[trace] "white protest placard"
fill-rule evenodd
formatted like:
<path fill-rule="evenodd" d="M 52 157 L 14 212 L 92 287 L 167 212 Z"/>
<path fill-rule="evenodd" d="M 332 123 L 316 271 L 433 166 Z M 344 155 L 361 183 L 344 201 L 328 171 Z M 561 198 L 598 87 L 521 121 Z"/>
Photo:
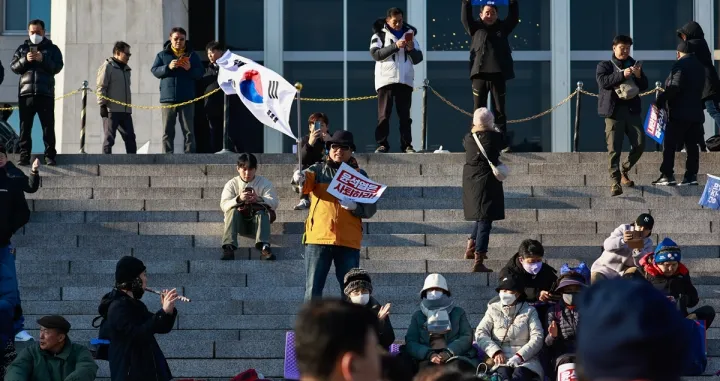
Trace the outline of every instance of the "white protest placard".
<path fill-rule="evenodd" d="M 338 170 L 335 176 L 329 186 L 328 193 L 341 200 L 351 200 L 358 203 L 372 204 L 377 202 L 387 187 L 371 180 L 361 174 L 348 165 L 343 163 Z"/>

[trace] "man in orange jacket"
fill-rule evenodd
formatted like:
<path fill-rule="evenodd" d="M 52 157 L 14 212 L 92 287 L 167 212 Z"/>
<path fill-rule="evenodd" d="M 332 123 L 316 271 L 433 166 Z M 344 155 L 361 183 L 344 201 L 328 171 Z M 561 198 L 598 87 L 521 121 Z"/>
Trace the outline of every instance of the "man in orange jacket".
<path fill-rule="evenodd" d="M 376 204 L 362 204 L 347 200 L 341 201 L 328 193 L 328 187 L 342 163 L 348 164 L 365 176 L 366 172 L 359 168 L 352 156 L 355 147 L 352 133 L 340 130 L 336 132 L 326 143 L 329 151 L 328 160 L 311 166 L 303 171 L 295 171 L 292 182 L 302 189 L 302 194 L 309 194 L 311 198 L 310 212 L 306 221 L 304 238 L 305 250 L 306 285 L 305 300 L 318 299 L 322 297 L 322 293 L 330 266 L 334 263 L 341 294 L 343 295 L 344 276 L 350 269 L 359 267 L 360 250 L 362 241 L 362 218 L 371 218 L 376 212 Z"/>

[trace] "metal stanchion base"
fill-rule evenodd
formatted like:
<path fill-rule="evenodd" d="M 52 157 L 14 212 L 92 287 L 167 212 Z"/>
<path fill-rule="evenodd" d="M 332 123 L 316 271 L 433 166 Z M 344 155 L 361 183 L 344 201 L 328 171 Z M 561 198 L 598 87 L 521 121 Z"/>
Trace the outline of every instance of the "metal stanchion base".
<path fill-rule="evenodd" d="M 224 149 L 218 152 L 215 153 L 217 154 L 233 154 L 234 152 L 230 150 L 226 149 Z"/>
<path fill-rule="evenodd" d="M 80 149 L 78 153 L 79 154 L 86 154 L 85 150 L 84 149 Z"/>

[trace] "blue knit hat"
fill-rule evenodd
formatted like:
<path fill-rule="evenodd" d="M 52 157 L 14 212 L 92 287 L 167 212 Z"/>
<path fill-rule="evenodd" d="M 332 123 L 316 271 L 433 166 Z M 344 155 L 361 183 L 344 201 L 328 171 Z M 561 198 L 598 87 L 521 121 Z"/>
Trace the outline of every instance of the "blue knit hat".
<path fill-rule="evenodd" d="M 658 264 L 671 261 L 680 262 L 682 258 L 681 251 L 678 245 L 674 241 L 669 238 L 666 238 L 655 248 L 654 261 L 657 265 Z"/>
<path fill-rule="evenodd" d="M 577 333 L 577 354 L 579 367 L 587 380 L 603 379 L 632 380 L 642 379 L 653 380 L 679 380 L 684 366 L 682 359 L 686 358 L 688 328 L 682 315 L 667 297 L 645 280 L 612 279 L 597 283 L 582 293 L 578 305 L 583 317 L 579 323 Z M 658 359 L 669 359 L 658 364 Z"/>

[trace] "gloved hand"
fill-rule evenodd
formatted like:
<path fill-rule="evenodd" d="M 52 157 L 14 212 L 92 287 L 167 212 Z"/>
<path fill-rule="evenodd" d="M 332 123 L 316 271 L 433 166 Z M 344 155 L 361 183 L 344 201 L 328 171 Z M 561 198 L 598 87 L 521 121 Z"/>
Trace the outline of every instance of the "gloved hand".
<path fill-rule="evenodd" d="M 340 200 L 340 204 L 342 208 L 349 211 L 353 211 L 356 210 L 357 206 L 357 203 L 351 200 Z"/>
<path fill-rule="evenodd" d="M 305 176 L 304 172 L 300 170 L 296 170 L 293 175 L 292 182 L 300 186 L 302 186 L 304 184 L 305 180 Z"/>
<path fill-rule="evenodd" d="M 107 118 L 109 115 L 109 113 L 107 105 L 101 105 L 100 108 L 100 114 L 102 118 Z"/>
<path fill-rule="evenodd" d="M 507 361 L 506 365 L 510 367 L 516 367 L 520 366 L 523 362 L 521 358 L 517 355 L 515 355 Z"/>

